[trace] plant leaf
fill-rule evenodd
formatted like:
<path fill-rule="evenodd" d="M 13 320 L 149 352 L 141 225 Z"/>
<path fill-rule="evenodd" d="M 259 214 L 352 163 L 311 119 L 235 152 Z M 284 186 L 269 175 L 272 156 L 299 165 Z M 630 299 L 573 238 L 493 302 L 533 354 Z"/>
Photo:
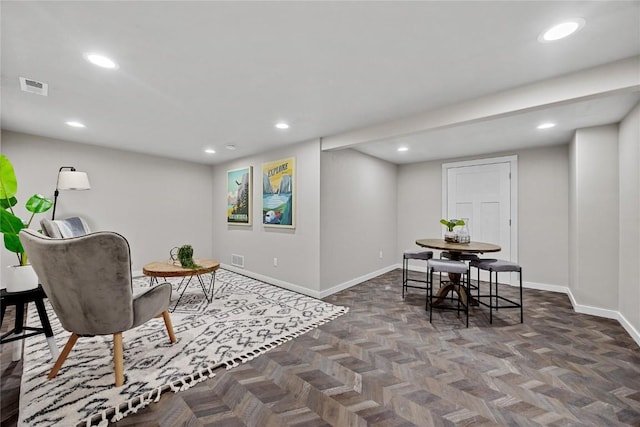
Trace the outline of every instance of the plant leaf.
<path fill-rule="evenodd" d="M 21 229 L 25 227 L 21 219 L 16 216 L 5 210 L 0 210 L 0 232 L 7 234 L 12 234 L 17 235 Z"/>
<path fill-rule="evenodd" d="M 4 244 L 6 249 L 12 252 L 22 254 L 24 250 L 22 245 L 17 234 L 4 234 Z"/>
<path fill-rule="evenodd" d="M 7 209 L 7 208 L 15 206 L 17 203 L 17 199 L 14 197 L 10 197 L 12 198 L 4 199 L 0 199 L 0 207 L 3 209 Z"/>
<path fill-rule="evenodd" d="M 35 213 L 33 214 L 46 212 L 48 210 L 52 207 L 53 203 L 50 199 L 44 197 L 44 196 L 38 194 L 34 194 L 26 203 L 26 209 L 30 212 Z"/>
<path fill-rule="evenodd" d="M 0 199 L 9 199 L 14 196 L 17 192 L 17 179 L 14 170 L 13 166 L 9 160 L 5 155 L 0 155 Z"/>

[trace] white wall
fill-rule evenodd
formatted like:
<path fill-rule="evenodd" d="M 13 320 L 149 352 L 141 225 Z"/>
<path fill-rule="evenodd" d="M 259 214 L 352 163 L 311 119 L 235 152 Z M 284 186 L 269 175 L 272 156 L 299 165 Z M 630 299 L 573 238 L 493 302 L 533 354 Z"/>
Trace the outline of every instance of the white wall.
<path fill-rule="evenodd" d="M 571 172 L 572 176 L 571 202 L 575 204 L 572 211 L 571 265 L 572 275 L 570 285 L 571 292 L 576 304 L 606 310 L 618 310 L 618 298 L 619 228 L 617 223 L 619 215 L 618 125 L 609 125 L 582 129 L 578 129 L 572 142 L 571 155 Z"/>
<path fill-rule="evenodd" d="M 568 144 L 543 148 L 518 151 L 519 194 L 518 198 L 519 228 L 519 261 L 523 268 L 523 280 L 540 284 L 567 287 L 569 283 L 569 246 L 568 242 L 569 206 L 569 159 Z"/>
<path fill-rule="evenodd" d="M 398 166 L 398 198 L 397 205 L 398 227 L 397 241 L 398 251 L 396 262 L 402 262 L 402 252 L 407 249 L 414 249 L 419 248 L 415 243 L 416 239 L 442 236 L 442 226 L 439 222 L 442 217 L 442 164 L 446 161 L 432 161 Z"/>
<path fill-rule="evenodd" d="M 263 278 L 285 287 L 312 295 L 317 295 L 320 285 L 320 140 L 306 142 L 233 161 L 213 168 L 213 189 L 212 214 L 208 220 L 213 229 L 213 251 L 216 259 L 230 266 L 232 253 L 244 256 L 245 272 L 259 278 Z M 262 207 L 262 163 L 282 159 L 289 157 L 296 157 L 296 197 L 294 201 L 296 212 L 296 229 L 267 228 L 262 225 L 261 211 Z M 226 215 L 227 171 L 253 165 L 253 214 L 251 226 L 226 225 Z M 278 258 L 278 267 L 273 266 L 273 257 Z"/>
<path fill-rule="evenodd" d="M 566 287 L 568 282 L 568 147 L 564 145 L 517 151 L 486 156 L 488 158 L 514 154 L 518 156 L 519 243 L 518 247 L 519 261 L 524 270 L 523 280 L 528 283 Z M 442 164 L 465 159 L 448 159 L 400 166 L 398 173 L 398 249 L 405 249 L 415 247 L 415 240 L 419 238 L 442 236 L 442 225 L 438 223 L 442 214 Z"/>
<path fill-rule="evenodd" d="M 397 223 L 396 196 L 399 192 L 397 184 L 397 165 L 348 149 L 323 153 L 321 159 L 321 290 L 325 291 L 342 285 L 356 278 L 370 277 L 371 273 L 390 267 L 398 262 L 398 253 L 396 245 Z"/>
<path fill-rule="evenodd" d="M 2 131 L 2 153 L 8 156 L 16 171 L 19 187 L 18 197 L 21 217 L 25 216 L 24 202 L 35 192 L 53 198 L 59 166 L 74 166 L 78 170 L 87 172 L 92 186 L 89 191 L 60 191 L 56 213 L 56 218 L 78 215 L 85 217 L 93 231 L 106 230 L 115 231 L 125 236 L 130 243 L 133 270 L 140 272 L 144 264 L 150 261 L 168 258 L 169 249 L 187 243 L 193 245 L 196 258 L 213 256 L 211 241 L 211 209 L 212 187 L 210 166 L 164 158 L 110 149 L 6 131 Z M 9 252 L 2 249 L 2 266 L 13 264 L 14 259 Z M 39 228 L 39 219 L 51 216 L 50 211 L 35 220 L 31 228 Z"/>
<path fill-rule="evenodd" d="M 619 125 L 619 169 L 620 211 L 619 230 L 620 234 L 619 257 L 619 312 L 636 331 L 640 331 L 640 104 L 638 104 Z"/>

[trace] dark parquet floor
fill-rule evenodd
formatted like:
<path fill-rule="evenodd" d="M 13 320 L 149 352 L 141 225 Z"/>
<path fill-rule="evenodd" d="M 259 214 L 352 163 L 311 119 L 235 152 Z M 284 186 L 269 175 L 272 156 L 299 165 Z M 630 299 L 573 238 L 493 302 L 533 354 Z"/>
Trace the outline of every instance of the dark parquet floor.
<path fill-rule="evenodd" d="M 251 361 L 232 369 L 219 371 L 217 376 L 181 393 L 166 392 L 159 402 L 118 422 L 116 426 L 436 426 L 640 426 L 640 349 L 617 321 L 574 313 L 567 295 L 525 289 L 525 323 L 519 324 L 519 310 L 501 310 L 494 314 L 494 322 L 490 326 L 487 307 L 472 308 L 469 327 L 452 311 L 434 310 L 433 323 L 429 323 L 422 291 L 412 289 L 406 299 L 401 298 L 400 270 L 396 270 L 326 298 L 329 302 L 350 307 L 350 312 Z M 11 362 L 11 355 L 2 349 L 2 426 L 15 426 L 17 417 L 21 362 Z M 516 296 L 515 289 L 504 285 L 500 294 Z"/>

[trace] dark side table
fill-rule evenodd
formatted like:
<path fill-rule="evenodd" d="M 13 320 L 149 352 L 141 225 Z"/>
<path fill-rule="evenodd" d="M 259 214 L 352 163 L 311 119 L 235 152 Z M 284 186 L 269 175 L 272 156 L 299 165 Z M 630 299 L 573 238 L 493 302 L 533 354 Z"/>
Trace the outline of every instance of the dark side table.
<path fill-rule="evenodd" d="M 44 304 L 44 299 L 46 295 L 41 285 L 34 289 L 18 292 L 8 292 L 4 289 L 0 290 L 0 302 L 1 310 L 0 325 L 2 324 L 7 306 L 16 305 L 15 323 L 13 329 L 0 336 L 0 344 L 12 342 L 43 333 L 46 337 L 52 356 L 55 360 L 58 356 L 58 350 Z M 33 327 L 24 325 L 25 305 L 33 301 L 36 305 L 42 327 Z M 19 351 L 14 353 L 14 361 L 19 360 L 21 353 L 21 346 Z"/>

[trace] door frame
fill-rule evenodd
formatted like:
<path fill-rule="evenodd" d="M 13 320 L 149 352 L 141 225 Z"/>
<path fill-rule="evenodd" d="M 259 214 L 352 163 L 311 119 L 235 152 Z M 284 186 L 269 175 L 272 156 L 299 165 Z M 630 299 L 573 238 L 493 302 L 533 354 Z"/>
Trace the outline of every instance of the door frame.
<path fill-rule="evenodd" d="M 517 165 L 518 156 L 516 155 L 498 157 L 477 159 L 447 163 L 442 163 L 442 218 L 446 218 L 448 203 L 448 170 L 455 168 L 487 165 L 499 163 L 510 163 L 510 212 L 511 220 L 510 235 L 511 257 L 510 261 L 518 263 L 518 172 Z"/>

